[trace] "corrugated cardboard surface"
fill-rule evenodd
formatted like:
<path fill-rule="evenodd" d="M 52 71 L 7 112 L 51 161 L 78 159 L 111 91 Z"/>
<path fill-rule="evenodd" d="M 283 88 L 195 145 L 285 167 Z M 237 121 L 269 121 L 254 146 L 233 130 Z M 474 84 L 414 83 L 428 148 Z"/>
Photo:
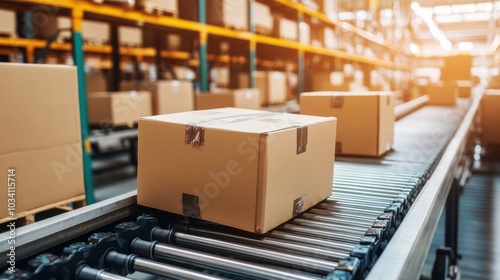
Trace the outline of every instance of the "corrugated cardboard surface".
<path fill-rule="evenodd" d="M 487 144 L 500 144 L 500 90 L 486 90 L 482 100 L 481 107 L 481 114 L 482 136 L 482 140 Z"/>
<path fill-rule="evenodd" d="M 151 100 L 151 93 L 144 91 L 129 91 L 125 92 L 102 92 L 88 93 L 88 109 L 89 123 L 96 125 L 108 125 L 110 124 L 115 126 L 128 125 L 132 125 L 138 122 L 138 117 L 150 116 L 152 115 Z"/>
<path fill-rule="evenodd" d="M 337 140 L 336 151 L 340 154 L 377 156 L 382 155 L 392 147 L 394 139 L 394 97 L 392 93 L 388 92 L 360 93 L 338 92 L 311 92 L 301 94 L 300 101 L 301 114 L 324 116 L 333 116 L 338 119 L 337 132 Z"/>
<path fill-rule="evenodd" d="M 263 233 L 294 217 L 294 202 L 304 196 L 303 211 L 329 196 L 332 184 L 336 120 L 332 118 L 323 118 L 299 115 L 270 113 L 261 111 L 230 108 L 224 108 L 142 118 L 139 123 L 139 140 L 138 204 L 183 215 L 183 194 L 198 196 L 199 213 L 202 219 L 249 231 Z M 185 143 L 186 135 L 186 124 L 197 124 L 204 127 L 204 146 L 194 147 Z M 297 155 L 298 127 L 307 126 L 308 131 L 306 151 Z"/>
<path fill-rule="evenodd" d="M 436 85 L 430 85 L 426 87 L 426 93 L 429 97 L 428 105 L 456 105 L 456 101 L 458 94 L 458 90 L 455 84 L 440 84 Z"/>
<path fill-rule="evenodd" d="M 3 81 L 0 93 L 0 168 L 5 171 L 1 173 L 0 178 L 3 182 L 7 182 L 7 168 L 16 168 L 16 212 L 18 213 L 52 203 L 84 193 L 81 151 L 80 121 L 79 114 L 76 67 L 66 66 L 22 64 L 12 63 L 0 63 L 0 75 Z M 0 200 L 7 201 L 7 189 L 0 193 Z M 7 209 L 0 209 L 0 218 L 5 217 Z"/>

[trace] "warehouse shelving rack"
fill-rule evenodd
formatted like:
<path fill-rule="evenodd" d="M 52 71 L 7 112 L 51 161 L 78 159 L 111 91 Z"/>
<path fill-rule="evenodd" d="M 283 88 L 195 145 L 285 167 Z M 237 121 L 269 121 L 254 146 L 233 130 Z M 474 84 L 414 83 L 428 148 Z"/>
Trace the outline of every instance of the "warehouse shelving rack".
<path fill-rule="evenodd" d="M 157 51 L 153 48 L 121 48 L 115 52 L 112 46 L 93 46 L 85 44 L 82 35 L 82 21 L 87 13 L 105 17 L 171 28 L 199 33 L 199 56 L 197 60 L 191 59 L 189 66 L 198 66 L 199 72 L 198 80 L 201 92 L 208 91 L 208 61 L 228 62 L 233 58 L 228 55 L 217 57 L 207 53 L 207 41 L 209 34 L 234 39 L 248 41 L 249 49 L 248 59 L 237 59 L 248 63 L 249 79 L 249 87 L 255 87 L 255 80 L 253 74 L 256 69 L 256 61 L 262 61 L 257 58 L 257 44 L 261 44 L 288 49 L 297 50 L 298 93 L 304 90 L 305 68 L 304 58 L 306 53 L 315 54 L 376 67 L 409 72 L 412 68 L 407 64 L 402 64 L 376 58 L 372 58 L 337 50 L 314 46 L 293 41 L 256 34 L 252 26 L 251 7 L 253 0 L 248 0 L 249 10 L 249 31 L 236 31 L 212 25 L 206 24 L 206 0 L 198 0 L 198 22 L 173 17 L 148 14 L 141 11 L 103 4 L 98 4 L 88 0 L 23 0 L 19 1 L 7 1 L 2 5 L 13 9 L 35 5 L 52 6 L 67 10 L 72 21 L 73 37 L 73 43 L 52 43 L 51 50 L 59 51 L 73 51 L 76 66 L 78 70 L 80 110 L 81 119 L 85 183 L 88 204 L 94 203 L 89 137 L 84 64 L 84 53 L 111 54 L 113 62 L 118 62 L 120 55 L 137 57 L 140 62 L 145 57 L 157 57 Z M 310 9 L 301 4 L 286 0 L 271 0 L 274 2 L 292 9 L 297 13 L 298 23 L 303 22 L 305 15 L 316 18 L 326 24 L 364 39 L 370 43 L 411 59 L 412 55 L 400 47 L 386 40 L 347 22 L 331 19 L 324 14 Z M 33 61 L 35 50 L 43 48 L 46 44 L 45 40 L 14 38 L 0 38 L 0 47 L 16 47 L 25 49 L 27 61 Z M 188 52 L 179 51 L 161 51 L 160 58 L 187 60 L 190 56 Z M 119 65 L 115 65 L 113 71 L 118 74 Z"/>

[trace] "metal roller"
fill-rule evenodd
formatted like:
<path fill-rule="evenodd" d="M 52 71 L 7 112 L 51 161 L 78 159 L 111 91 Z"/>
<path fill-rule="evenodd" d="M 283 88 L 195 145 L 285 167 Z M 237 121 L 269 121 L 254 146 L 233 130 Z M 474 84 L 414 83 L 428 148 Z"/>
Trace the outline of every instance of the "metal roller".
<path fill-rule="evenodd" d="M 274 230 L 268 234 L 268 235 L 273 237 L 279 239 L 287 240 L 304 244 L 329 248 L 339 251 L 344 252 L 348 252 L 352 250 L 354 246 L 344 243 L 326 239 L 322 239 L 314 238 L 298 234 L 291 232 L 287 232 L 279 230 Z"/>
<path fill-rule="evenodd" d="M 304 234 L 328 239 L 333 240 L 341 241 L 347 243 L 353 244 L 357 244 L 360 240 L 360 236 L 356 234 L 349 234 L 329 231 L 310 228 L 302 226 L 290 224 L 286 224 L 279 227 L 281 229 Z"/>
<path fill-rule="evenodd" d="M 233 242 L 228 242 L 215 239 L 177 232 L 170 230 L 165 230 L 157 228 L 152 233 L 152 237 L 156 240 L 184 247 L 193 248 L 208 252 L 224 252 L 236 256 L 252 260 L 259 260 L 292 268 L 303 268 L 306 272 L 327 273 L 332 271 L 337 267 L 337 263 L 333 261 L 329 261 L 303 256 L 298 256 L 293 254 L 281 252 L 275 250 L 265 249 L 255 246 L 241 244 Z"/>
<path fill-rule="evenodd" d="M 109 273 L 103 270 L 99 270 L 92 268 L 85 264 L 81 264 L 77 269 L 75 276 L 77 280 L 130 280 L 130 278 L 125 277 Z"/>
<path fill-rule="evenodd" d="M 152 258 L 156 258 L 174 262 L 178 262 L 198 266 L 209 269 L 262 279 L 281 279 L 304 280 L 315 280 L 321 278 L 317 276 L 309 275 L 289 271 L 279 267 L 264 266 L 240 260 L 233 259 L 197 251 L 165 244 L 135 239 L 131 245 L 132 251 L 140 254 L 142 252 L 150 252 Z"/>
<path fill-rule="evenodd" d="M 120 268 L 124 268 L 130 274 L 136 271 L 147 273 L 172 279 L 176 279 L 180 280 L 184 279 L 189 280 L 221 280 L 226 279 L 209 275 L 185 269 L 162 263 L 141 258 L 134 255 L 125 255 L 114 251 L 110 251 L 105 255 L 106 264 Z"/>
<path fill-rule="evenodd" d="M 348 256 L 346 252 L 341 252 L 317 246 L 313 248 L 298 244 L 292 242 L 264 236 L 258 239 L 253 239 L 211 230 L 193 227 L 189 227 L 187 232 L 193 234 L 207 236 L 254 246 L 263 246 L 270 249 L 281 250 L 292 253 L 307 256 L 311 256 L 323 259 L 330 259 L 337 261 Z"/>

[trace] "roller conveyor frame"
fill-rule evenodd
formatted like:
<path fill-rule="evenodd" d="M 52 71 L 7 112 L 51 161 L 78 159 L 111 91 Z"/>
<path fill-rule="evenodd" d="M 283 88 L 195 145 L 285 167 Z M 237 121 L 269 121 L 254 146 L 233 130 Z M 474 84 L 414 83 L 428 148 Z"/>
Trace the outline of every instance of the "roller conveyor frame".
<path fill-rule="evenodd" d="M 421 183 L 423 178 L 415 178 L 414 182 L 399 200 L 394 195 L 395 199 L 384 211 L 375 210 L 379 213 L 386 213 L 383 219 L 373 218 L 372 228 L 364 235 L 368 237 L 383 234 L 391 241 L 380 245 L 385 248 L 367 275 L 367 279 L 407 279 L 418 278 L 449 191 L 451 183 L 455 177 L 460 177 L 456 174 L 466 147 L 469 131 L 473 124 L 474 116 L 478 108 L 480 97 L 476 97 L 472 102 L 463 120 L 449 142 L 439 161 L 432 163 L 434 171 L 432 175 L 421 174 L 428 177 L 424 187 Z M 86 234 L 137 214 L 144 209 L 136 205 L 136 190 L 120 196 L 45 220 L 18 229 L 16 237 L 16 255 L 19 260 L 69 241 L 78 236 Z M 325 223 L 325 228 L 310 227 L 314 222 L 309 222 L 304 225 L 296 225 L 292 222 L 279 227 L 276 231 L 276 235 L 290 233 L 290 227 L 302 227 L 307 231 L 311 232 L 315 230 L 324 235 L 326 241 L 330 241 L 334 244 L 334 234 L 341 235 L 342 231 L 332 232 Z M 0 234 L 0 263 L 6 263 L 7 241 L 8 233 Z M 297 247 L 311 245 L 314 239 L 306 236 L 292 235 L 290 241 L 296 243 Z M 391 223 L 396 223 L 395 215 L 404 215 L 405 217 L 395 233 L 385 232 L 384 227 Z M 327 214 L 329 210 L 328 201 L 324 201 L 317 209 L 312 215 Z M 345 207 L 352 209 L 362 208 L 358 201 L 347 201 Z M 353 237 L 352 242 L 342 243 L 342 251 L 348 251 L 349 244 L 355 247 L 359 244 Z M 357 161 L 363 162 L 364 159 L 355 158 L 346 160 L 352 161 L 355 168 Z M 348 213 L 339 216 L 347 219 L 351 216 L 355 220 L 355 215 Z M 386 160 L 369 159 L 368 162 L 382 162 Z M 412 204 L 407 212 L 401 212 L 407 205 Z M 370 218 L 360 217 L 360 221 L 368 222 Z M 268 243 L 272 244 L 272 232 Z M 118 274 L 116 279 L 123 279 Z M 351 249 L 351 256 L 355 256 Z M 84 270 L 94 269 L 89 267 Z"/>

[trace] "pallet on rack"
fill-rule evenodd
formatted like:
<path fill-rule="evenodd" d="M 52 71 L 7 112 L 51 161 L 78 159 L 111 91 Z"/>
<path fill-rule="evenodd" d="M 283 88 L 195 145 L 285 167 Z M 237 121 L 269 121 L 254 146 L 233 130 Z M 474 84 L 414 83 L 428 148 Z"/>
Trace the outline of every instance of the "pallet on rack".
<path fill-rule="evenodd" d="M 53 203 L 42 206 L 34 209 L 21 212 L 15 215 L 16 223 L 23 225 L 31 224 L 35 222 L 35 215 L 45 211 L 56 209 L 65 211 L 69 211 L 80 208 L 86 205 L 85 198 L 85 194 L 81 195 L 70 198 Z M 0 219 L 0 224 L 6 223 L 12 221 L 12 217 L 7 217 Z"/>

